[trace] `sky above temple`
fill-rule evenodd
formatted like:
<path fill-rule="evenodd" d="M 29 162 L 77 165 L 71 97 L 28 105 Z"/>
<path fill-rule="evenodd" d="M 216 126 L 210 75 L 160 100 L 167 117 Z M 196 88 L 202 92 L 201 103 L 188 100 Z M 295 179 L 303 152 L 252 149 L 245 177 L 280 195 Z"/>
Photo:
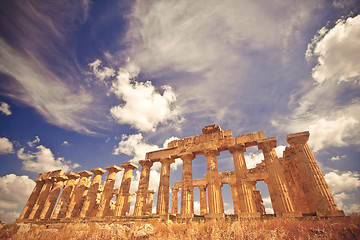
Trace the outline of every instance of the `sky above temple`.
<path fill-rule="evenodd" d="M 309 144 L 339 207 L 347 213 L 360 212 L 360 162 L 360 131 L 360 4 L 358 0 L 248 1 L 231 0 L 219 1 L 89 1 L 16 1 L 5 0 L 0 3 L 0 220 L 11 222 L 19 216 L 35 184 L 32 180 L 40 173 L 62 168 L 66 171 L 79 171 L 144 159 L 146 152 L 164 148 L 170 140 L 199 135 L 204 126 L 217 123 L 223 130 L 231 129 L 234 137 L 242 134 L 264 130 L 266 137 L 277 137 L 277 153 L 280 158 L 286 145 L 286 134 L 304 131 L 310 131 Z M 193 162 L 194 179 L 202 178 L 206 171 L 206 158 L 199 155 Z M 223 151 L 218 158 L 219 171 L 233 171 L 232 155 Z M 249 169 L 264 158 L 256 147 L 247 148 L 246 159 Z M 233 213 L 230 186 L 224 185 L 222 189 L 226 213 Z M 170 184 L 181 180 L 181 161 L 177 160 L 172 166 Z M 150 188 L 157 191 L 160 165 L 155 164 L 151 172 Z M 266 184 L 258 183 L 266 208 L 271 213 L 271 205 Z M 136 190 L 141 171 L 135 170 L 131 192 Z M 195 188 L 195 212 L 199 213 L 199 189 Z M 121 176 L 119 172 L 116 187 L 120 184 Z"/>

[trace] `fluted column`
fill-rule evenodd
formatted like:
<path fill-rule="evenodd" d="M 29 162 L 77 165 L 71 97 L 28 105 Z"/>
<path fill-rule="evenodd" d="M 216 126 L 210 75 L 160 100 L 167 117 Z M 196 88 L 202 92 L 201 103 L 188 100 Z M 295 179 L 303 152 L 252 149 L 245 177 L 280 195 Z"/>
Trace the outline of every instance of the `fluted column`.
<path fill-rule="evenodd" d="M 303 215 L 299 212 L 295 212 L 290 198 L 282 165 L 280 163 L 275 150 L 276 144 L 276 138 L 268 138 L 258 142 L 258 148 L 262 150 L 264 155 L 264 159 L 269 175 L 269 188 L 270 196 L 272 200 L 274 199 L 273 205 L 274 211 L 277 216 L 299 217 Z"/>
<path fill-rule="evenodd" d="M 49 219 L 53 211 L 57 200 L 67 178 L 64 174 L 63 170 L 61 170 L 58 174 L 58 176 L 55 176 L 54 179 L 54 184 L 44 204 L 42 211 L 40 215 L 40 219 Z"/>
<path fill-rule="evenodd" d="M 195 157 L 196 156 L 192 153 L 186 153 L 180 156 L 180 157 L 183 162 L 182 171 L 182 181 L 181 202 L 181 217 L 184 218 L 192 218 L 194 215 L 194 208 L 193 187 L 193 182 L 192 165 L 192 161 Z"/>
<path fill-rule="evenodd" d="M 222 195 L 221 188 L 221 183 L 219 175 L 217 161 L 216 156 L 220 155 L 219 151 L 215 150 L 208 150 L 203 153 L 206 157 L 207 161 L 207 172 L 205 176 L 206 181 L 207 179 L 208 187 L 208 194 L 209 212 L 206 217 L 211 218 L 216 218 L 225 217 L 224 212 L 224 208 Z"/>
<path fill-rule="evenodd" d="M 54 211 L 51 217 L 51 219 L 64 218 L 67 211 L 68 206 L 70 202 L 71 196 L 80 176 L 81 175 L 71 172 L 65 174 L 65 175 L 68 179 L 62 192 Z"/>
<path fill-rule="evenodd" d="M 252 191 L 249 183 L 247 179 L 248 170 L 246 164 L 244 153 L 247 150 L 243 144 L 238 144 L 230 148 L 230 152 L 233 156 L 234 165 L 236 182 L 236 190 L 238 198 L 237 203 L 238 201 L 238 207 L 239 209 L 238 216 L 245 217 L 260 217 L 256 210 L 255 200 L 253 198 Z"/>
<path fill-rule="evenodd" d="M 92 173 L 88 171 L 82 170 L 84 171 L 75 172 L 80 175 L 80 177 L 74 189 L 70 202 L 66 211 L 65 217 L 68 218 L 74 218 L 79 216 L 81 208 L 82 208 L 84 192 L 88 189 L 88 187 Z"/>
<path fill-rule="evenodd" d="M 231 188 L 233 203 L 234 210 L 234 214 L 240 215 L 239 198 L 237 189 L 237 185 L 235 184 L 229 184 Z"/>
<path fill-rule="evenodd" d="M 19 218 L 20 219 L 27 219 L 29 216 L 38 198 L 42 188 L 45 183 L 44 179 L 43 179 L 45 174 L 44 173 L 40 173 L 38 176 L 38 178 L 34 180 L 36 183 L 36 184 L 25 206 Z"/>
<path fill-rule="evenodd" d="M 45 179 L 45 183 L 43 187 L 40 192 L 39 196 L 36 203 L 33 208 L 28 218 L 29 219 L 39 219 L 42 209 L 49 194 L 53 184 L 53 180 L 54 180 L 51 176 L 51 172 L 49 172 Z"/>
<path fill-rule="evenodd" d="M 104 169 L 100 168 L 96 168 L 91 170 L 92 171 L 94 175 L 92 180 L 87 194 L 80 213 L 80 217 L 88 217 L 95 216 L 96 214 L 96 208 L 95 210 L 97 196 L 99 189 L 101 186 L 101 181 L 102 175 L 104 175 L 106 171 Z"/>
<path fill-rule="evenodd" d="M 148 192 L 149 182 L 150 173 L 150 169 L 153 164 L 153 162 L 149 160 L 140 160 L 139 163 L 142 167 L 140 177 L 138 189 L 136 193 L 137 193 L 135 205 L 134 214 L 135 216 L 139 216 L 143 215 L 146 208 L 146 200 Z"/>
<path fill-rule="evenodd" d="M 204 215 L 207 214 L 207 203 L 206 190 L 207 186 L 205 185 L 199 185 L 198 187 L 200 191 L 200 215 Z"/>
<path fill-rule="evenodd" d="M 170 158 L 163 158 L 165 159 L 160 159 L 161 165 L 162 163 L 161 168 L 159 186 L 157 201 L 157 206 L 156 210 L 157 214 L 168 214 L 169 208 L 169 197 L 170 177 L 170 164 L 175 163 L 174 159 Z"/>
<path fill-rule="evenodd" d="M 290 134 L 287 136 L 287 140 L 290 145 L 295 148 L 296 156 L 296 162 L 304 177 L 305 184 L 304 185 L 305 190 L 305 194 L 309 194 L 313 200 L 316 210 L 316 214 L 319 216 L 344 216 L 343 211 L 339 211 L 336 205 L 332 195 L 328 186 L 325 180 L 307 143 L 309 136 L 309 132 L 302 132 L 300 133 Z"/>
<path fill-rule="evenodd" d="M 179 188 L 172 187 L 171 189 L 172 191 L 172 197 L 171 210 L 171 214 L 175 215 L 178 214 L 178 196 Z"/>
<path fill-rule="evenodd" d="M 146 205 L 146 211 L 144 213 L 147 215 L 153 214 L 152 213 L 153 197 L 154 197 L 155 191 L 153 190 L 148 190 L 148 195 Z"/>
<path fill-rule="evenodd" d="M 115 211 L 115 216 L 124 216 L 128 212 L 130 207 L 130 203 L 129 198 L 131 201 L 130 188 L 131 182 L 133 171 L 133 170 L 138 168 L 139 167 L 135 164 L 130 162 L 127 162 L 120 165 L 124 168 L 124 172 L 121 183 L 118 196 L 117 195 Z"/>
<path fill-rule="evenodd" d="M 108 171 L 108 173 L 107 178 L 105 184 L 104 182 L 104 186 L 98 210 L 96 214 L 97 217 L 102 217 L 111 215 L 110 214 L 110 204 L 111 200 L 113 197 L 114 187 L 116 176 L 117 173 L 123 169 L 115 165 L 111 165 L 104 168 Z"/>

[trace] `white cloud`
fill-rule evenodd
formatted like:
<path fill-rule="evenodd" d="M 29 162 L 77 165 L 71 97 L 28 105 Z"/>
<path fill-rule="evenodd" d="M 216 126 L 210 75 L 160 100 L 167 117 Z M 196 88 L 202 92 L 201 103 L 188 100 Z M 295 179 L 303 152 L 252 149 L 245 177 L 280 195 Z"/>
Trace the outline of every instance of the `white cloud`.
<path fill-rule="evenodd" d="M 149 3 L 148 1 L 137 1 L 129 15 L 130 23 L 125 38 L 130 47 L 120 54 L 131 57 L 144 71 L 156 76 L 176 77 L 174 85 L 177 95 L 177 103 L 181 108 L 182 113 L 191 114 L 196 117 L 224 121 L 234 115 L 238 116 L 239 107 L 232 108 L 232 99 L 249 94 L 248 88 L 234 87 L 249 83 L 247 76 L 248 72 L 253 66 L 248 54 L 251 53 L 276 51 L 276 57 L 282 58 L 288 50 L 288 45 L 296 43 L 302 29 L 310 18 L 312 11 L 321 4 L 310 1 L 297 1 L 292 3 L 277 1 L 210 1 L 157 1 Z M 247 96 L 243 99 L 248 101 Z M 285 57 L 280 62 L 285 61 Z"/>
<path fill-rule="evenodd" d="M 64 146 L 69 146 L 71 144 L 69 142 L 65 140 L 61 145 Z"/>
<path fill-rule="evenodd" d="M 334 156 L 329 159 L 332 161 L 337 161 L 347 157 L 347 155 L 343 155 L 341 156 Z"/>
<path fill-rule="evenodd" d="M 51 171 L 55 170 L 62 169 L 67 172 L 80 166 L 79 164 L 75 163 L 74 164 L 69 161 L 65 161 L 63 157 L 55 158 L 53 154 L 50 149 L 43 146 L 44 145 L 40 145 L 36 147 L 37 151 L 24 153 L 24 148 L 21 148 L 17 153 L 19 159 L 23 160 L 23 169 L 32 172 L 38 173 Z"/>
<path fill-rule="evenodd" d="M 0 140 L 0 154 L 5 154 L 14 153 L 13 145 L 12 142 L 8 141 L 10 140 L 4 137 L 1 137 Z"/>
<path fill-rule="evenodd" d="M 18 218 L 35 185 L 34 181 L 28 178 L 28 176 L 17 176 L 14 174 L 10 174 L 0 178 L 0 221 L 8 222 L 8 223 L 12 222 L 17 218 Z"/>
<path fill-rule="evenodd" d="M 360 211 L 360 204 L 358 204 L 358 202 L 355 198 L 355 204 L 352 200 L 353 196 L 351 194 L 347 194 L 344 192 L 343 192 L 339 194 L 334 194 L 334 199 L 336 204 L 339 209 L 344 211 L 347 214 L 355 213 L 359 213 Z"/>
<path fill-rule="evenodd" d="M 308 128 L 311 134 L 311 138 L 309 140 L 309 144 L 312 148 L 314 152 L 324 148 L 326 146 L 347 146 L 348 144 L 344 142 L 344 138 L 349 137 L 353 132 L 353 130 L 357 129 L 359 123 L 355 118 L 342 116 L 340 118 L 332 120 L 327 120 L 323 118 L 319 119 L 312 124 L 308 126 Z"/>
<path fill-rule="evenodd" d="M 318 57 L 318 64 L 313 69 L 313 77 L 318 84 L 335 77 L 339 82 L 352 80 L 353 81 L 357 81 L 360 74 L 360 44 L 357 40 L 360 33 L 360 15 L 353 18 L 351 17 L 344 19 L 340 19 L 333 28 L 329 30 L 319 39 L 313 39 L 317 42 L 312 42 L 311 45 L 315 46 L 312 54 Z"/>
<path fill-rule="evenodd" d="M 263 151 L 257 151 L 257 153 L 249 152 L 250 153 L 245 152 L 244 154 L 247 167 L 249 169 L 256 167 L 256 163 L 257 164 L 261 163 L 262 160 L 264 160 L 264 156 L 262 152 Z M 285 150 L 285 146 L 281 146 L 281 145 L 275 148 L 276 153 L 279 158 L 283 156 L 283 151 Z M 231 160 L 232 162 L 232 157 Z"/>
<path fill-rule="evenodd" d="M 294 101 L 290 103 L 290 107 L 294 109 L 293 113 L 285 119 L 278 121 L 273 121 L 273 124 L 284 131 L 295 132 L 309 130 L 310 134 L 309 145 L 315 152 L 330 146 L 340 147 L 352 144 L 360 144 L 359 137 L 360 131 L 358 127 L 360 120 L 360 102 L 357 97 L 357 93 L 360 87 L 359 83 L 360 75 L 360 46 L 356 36 L 360 34 L 360 15 L 353 18 L 342 19 L 338 20 L 333 28 L 329 29 L 325 27 L 319 30 L 317 34 L 309 45 L 306 53 L 306 57 L 309 61 L 313 56 L 317 57 L 318 63 L 313 69 L 312 75 L 315 82 L 315 85 L 307 85 L 293 96 Z"/>
<path fill-rule="evenodd" d="M 119 68 L 116 79 L 112 82 L 112 86 L 110 92 L 114 93 L 117 97 L 123 101 L 123 104 L 115 106 L 110 109 L 111 116 L 120 124 L 129 124 L 133 127 L 141 131 L 154 131 L 159 124 L 170 121 L 179 122 L 180 110 L 173 104 L 176 100 L 176 95 L 170 86 L 164 84 L 161 88 L 163 92 L 162 94 L 156 90 L 150 81 L 142 82 L 137 82 L 135 79 L 139 72 L 138 66 L 129 63 L 125 68 Z"/>
<path fill-rule="evenodd" d="M 274 214 L 274 209 L 273 211 L 271 200 L 269 195 L 268 197 L 264 198 L 263 199 L 263 206 L 264 204 L 266 214 Z"/>
<path fill-rule="evenodd" d="M 9 104 L 8 104 L 4 102 L 0 102 L 0 112 L 1 112 L 6 115 L 8 116 L 12 114 L 12 111 L 11 113 L 10 108 Z"/>
<path fill-rule="evenodd" d="M 106 86 L 107 84 L 105 81 L 105 80 L 115 76 L 115 70 L 111 68 L 107 67 L 104 67 L 100 68 L 102 62 L 98 59 L 93 62 L 88 64 L 91 69 L 92 72 L 99 81 L 100 79 L 100 83 L 104 83 Z"/>
<path fill-rule="evenodd" d="M 148 152 L 157 150 L 161 149 L 158 146 L 149 144 L 144 140 L 142 135 L 143 134 L 140 133 L 132 135 L 127 135 L 123 134 L 121 140 L 118 145 L 114 149 L 113 153 L 114 155 L 118 155 L 122 153 L 133 157 L 130 161 L 136 163 L 140 160 L 146 159 L 145 158 L 145 154 Z"/>
<path fill-rule="evenodd" d="M 69 128 L 78 131 L 83 131 L 88 132 L 87 128 L 83 125 L 88 121 L 82 115 L 89 106 L 92 100 L 91 96 L 81 89 L 77 90 L 69 86 L 61 79 L 54 74 L 42 63 L 32 55 L 32 57 L 26 56 L 15 50 L 2 39 L 0 39 L 0 68 L 0 72 L 8 75 L 14 78 L 19 85 L 16 89 L 10 89 L 7 91 L 14 92 L 11 96 L 33 107 L 51 123 L 61 127 Z"/>
<path fill-rule="evenodd" d="M 33 147 L 35 144 L 40 142 L 40 138 L 37 136 L 34 137 L 36 138 L 32 141 L 27 142 L 27 144 L 31 147 Z"/>
<path fill-rule="evenodd" d="M 360 186 L 360 180 L 359 176 L 360 176 L 357 172 L 353 172 L 349 171 L 344 173 L 339 173 L 339 171 L 335 170 L 335 171 L 325 174 L 325 179 L 332 193 L 334 194 L 342 192 L 349 192 L 357 190 Z"/>

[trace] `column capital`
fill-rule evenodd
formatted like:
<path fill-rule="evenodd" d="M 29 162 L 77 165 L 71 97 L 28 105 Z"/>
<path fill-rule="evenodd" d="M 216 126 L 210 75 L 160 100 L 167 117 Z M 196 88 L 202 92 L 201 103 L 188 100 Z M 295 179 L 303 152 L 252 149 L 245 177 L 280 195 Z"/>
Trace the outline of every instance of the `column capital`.
<path fill-rule="evenodd" d="M 91 172 L 84 170 L 83 171 L 79 171 L 75 173 L 78 174 L 79 174 L 81 178 L 84 177 L 89 177 L 93 174 Z"/>
<path fill-rule="evenodd" d="M 180 154 L 179 153 L 179 158 L 184 161 L 185 160 L 193 160 L 195 158 L 195 154 L 191 152 L 185 152 Z"/>
<path fill-rule="evenodd" d="M 263 150 L 267 149 L 271 149 L 276 147 L 276 138 L 274 137 L 270 138 L 267 138 L 263 140 L 258 141 L 258 149 L 263 149 Z"/>
<path fill-rule="evenodd" d="M 51 172 L 50 177 L 55 178 L 57 177 L 64 176 L 64 171 L 60 169 L 61 170 L 56 170 Z"/>
<path fill-rule="evenodd" d="M 138 161 L 142 168 L 143 167 L 150 167 L 148 168 L 152 167 L 152 166 L 154 162 L 148 159 L 146 160 L 140 160 Z"/>
<path fill-rule="evenodd" d="M 158 161 L 162 163 L 160 164 L 167 164 L 167 163 L 171 164 L 175 162 L 175 159 L 170 157 L 166 157 L 168 158 L 162 158 Z"/>
<path fill-rule="evenodd" d="M 203 190 L 207 188 L 207 185 L 204 184 L 196 186 L 201 190 Z"/>
<path fill-rule="evenodd" d="M 64 175 L 59 176 L 55 177 L 55 182 L 59 182 L 68 180 L 68 177 Z"/>
<path fill-rule="evenodd" d="M 220 155 L 220 151 L 217 150 L 219 149 L 207 149 L 203 151 L 203 155 L 206 157 L 213 156 L 218 156 Z"/>
<path fill-rule="evenodd" d="M 180 189 L 178 187 L 171 187 L 172 192 L 175 192 L 173 191 L 178 192 Z"/>
<path fill-rule="evenodd" d="M 310 131 L 304 131 L 306 132 L 302 132 L 290 134 L 287 135 L 287 142 L 292 146 L 301 145 L 305 145 L 309 138 L 310 133 L 308 132 Z"/>
<path fill-rule="evenodd" d="M 112 173 L 113 172 L 118 172 L 123 170 L 123 169 L 115 165 L 109 165 L 111 166 L 106 166 L 105 168 L 107 171 Z"/>
<path fill-rule="evenodd" d="M 92 170 L 90 171 L 94 173 L 94 175 L 101 175 L 105 174 L 106 170 L 105 170 L 101 168 L 93 168 L 95 169 L 90 169 Z"/>
<path fill-rule="evenodd" d="M 76 173 L 72 172 L 69 172 L 65 174 L 68 178 L 69 179 L 76 179 L 80 178 L 80 175 Z"/>
<path fill-rule="evenodd" d="M 138 165 L 134 164 L 136 163 L 128 162 L 124 162 L 126 163 L 122 163 L 121 166 L 122 167 L 126 170 L 129 169 L 133 170 L 138 168 Z"/>
<path fill-rule="evenodd" d="M 241 143 L 242 144 L 236 144 L 230 147 L 229 150 L 229 151 L 232 155 L 235 151 L 246 152 L 246 149 L 245 144 Z"/>

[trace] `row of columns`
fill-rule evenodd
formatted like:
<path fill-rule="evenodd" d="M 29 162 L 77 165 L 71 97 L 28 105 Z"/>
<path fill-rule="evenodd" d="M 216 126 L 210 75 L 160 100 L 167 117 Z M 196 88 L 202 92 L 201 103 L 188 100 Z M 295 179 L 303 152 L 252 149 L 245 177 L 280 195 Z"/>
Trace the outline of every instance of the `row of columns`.
<path fill-rule="evenodd" d="M 120 166 L 124 167 L 124 172 L 120 188 L 116 198 L 115 211 L 111 211 L 111 202 L 114 192 L 114 185 L 117 172 L 123 170 L 119 167 L 114 165 L 105 168 L 108 172 L 108 176 L 102 187 L 101 184 L 101 178 L 106 171 L 100 168 L 95 168 L 90 171 L 82 171 L 75 173 L 72 172 L 64 174 L 63 170 L 59 170 L 42 174 L 35 180 L 36 185 L 25 206 L 19 218 L 20 219 L 49 219 L 85 217 L 100 217 L 113 215 L 118 216 L 126 215 L 129 211 L 131 198 L 130 187 L 133 170 L 137 168 L 137 165 L 132 163 L 124 163 Z M 94 175 L 91 183 L 90 181 L 91 175 Z"/>

